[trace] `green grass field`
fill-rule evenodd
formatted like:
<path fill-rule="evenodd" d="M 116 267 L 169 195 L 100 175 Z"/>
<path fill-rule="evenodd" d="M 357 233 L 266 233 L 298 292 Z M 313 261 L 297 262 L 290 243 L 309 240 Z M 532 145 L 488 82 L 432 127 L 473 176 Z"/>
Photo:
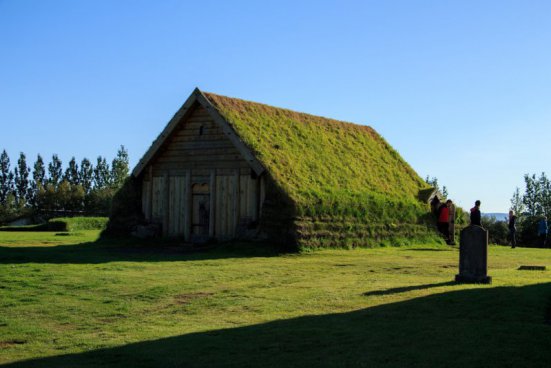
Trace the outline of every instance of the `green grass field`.
<path fill-rule="evenodd" d="M 300 254 L 279 254 L 270 248 L 258 245 L 228 245 L 207 251 L 189 252 L 172 245 L 131 246 L 131 241 L 96 241 L 99 231 L 84 231 L 73 233 L 0 232 L 0 364 L 15 367 L 92 367 L 105 366 L 138 367 L 208 366 L 309 367 L 327 366 L 386 367 L 551 367 L 551 314 L 551 271 L 518 271 L 519 265 L 551 265 L 551 250 L 490 247 L 489 273 L 495 282 L 491 285 L 460 285 L 452 282 L 457 271 L 458 248 L 421 245 L 411 247 L 344 250 L 325 250 Z"/>

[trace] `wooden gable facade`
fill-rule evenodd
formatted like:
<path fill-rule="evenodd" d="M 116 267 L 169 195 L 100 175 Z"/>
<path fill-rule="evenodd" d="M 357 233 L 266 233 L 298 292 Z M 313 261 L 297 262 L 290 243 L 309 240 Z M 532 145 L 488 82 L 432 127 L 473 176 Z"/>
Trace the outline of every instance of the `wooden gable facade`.
<path fill-rule="evenodd" d="M 264 169 L 226 121 L 218 113 L 203 94 L 197 88 L 159 136 L 134 170 L 132 174 L 142 182 L 142 210 L 147 221 L 161 225 L 163 236 L 181 237 L 186 241 L 204 241 L 208 239 L 226 240 L 238 237 L 240 233 L 257 226 L 265 195 L 265 180 Z"/>

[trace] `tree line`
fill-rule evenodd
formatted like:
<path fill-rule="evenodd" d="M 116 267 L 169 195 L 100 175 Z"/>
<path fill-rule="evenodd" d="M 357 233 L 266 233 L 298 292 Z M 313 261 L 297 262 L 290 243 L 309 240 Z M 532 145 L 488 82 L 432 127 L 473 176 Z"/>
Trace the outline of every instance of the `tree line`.
<path fill-rule="evenodd" d="M 510 201 L 511 205 L 510 210 L 513 210 L 517 218 L 516 223 L 517 244 L 531 247 L 540 245 L 537 239 L 537 224 L 543 216 L 548 217 L 551 213 L 551 182 L 543 171 L 539 176 L 535 174 L 524 174 L 524 186 L 523 190 L 517 187 L 514 191 Z M 497 244 L 507 244 L 511 241 L 508 238 L 508 219 L 483 218 L 482 225 L 489 230 L 490 241 Z"/>
<path fill-rule="evenodd" d="M 530 217 L 547 216 L 551 215 L 551 182 L 543 171 L 539 176 L 539 177 L 534 174 L 525 174 L 524 179 L 525 185 L 524 194 L 520 194 L 520 189 L 517 187 L 511 199 L 511 209 L 515 211 L 518 214 Z"/>
<path fill-rule="evenodd" d="M 539 176 L 535 174 L 524 174 L 524 189 L 523 194 L 517 186 L 511 198 L 511 208 L 517 216 L 517 228 L 518 240 L 521 245 L 534 246 L 538 244 L 537 237 L 537 224 L 542 217 L 551 215 L 551 182 L 544 171 Z"/>
<path fill-rule="evenodd" d="M 39 213 L 58 212 L 93 214 L 107 214 L 114 194 L 123 184 L 129 174 L 129 162 L 127 150 L 122 145 L 117 152 L 116 157 L 109 163 L 105 157 L 98 156 L 94 165 L 89 159 L 85 158 L 78 163 L 74 156 L 65 167 L 56 153 L 47 164 L 39 153 L 32 167 L 27 162 L 26 156 L 22 151 L 12 169 L 10 159 L 5 149 L 0 154 L 0 223 L 22 216 Z"/>

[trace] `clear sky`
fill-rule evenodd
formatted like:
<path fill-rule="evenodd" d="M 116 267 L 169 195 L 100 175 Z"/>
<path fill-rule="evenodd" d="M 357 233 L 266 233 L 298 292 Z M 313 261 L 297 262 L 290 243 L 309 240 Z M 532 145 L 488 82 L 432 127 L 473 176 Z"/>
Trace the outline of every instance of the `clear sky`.
<path fill-rule="evenodd" d="M 290 1 L 78 0 L 0 0 L 0 149 L 6 149 L 14 165 L 21 150 L 26 153 L 31 165 L 39 152 L 48 162 L 54 152 L 66 163 L 73 157 L 94 159 L 99 155 L 112 159 L 121 143 L 128 149 L 133 167 L 194 88 L 356 123 L 371 125 L 400 153 L 422 177 L 434 176 L 447 187 L 451 198 L 468 210 L 476 199 L 481 199 L 483 212 L 507 212 L 515 187 L 523 188 L 523 174 L 549 172 L 551 125 L 551 1 L 388 0 L 370 1 Z"/>

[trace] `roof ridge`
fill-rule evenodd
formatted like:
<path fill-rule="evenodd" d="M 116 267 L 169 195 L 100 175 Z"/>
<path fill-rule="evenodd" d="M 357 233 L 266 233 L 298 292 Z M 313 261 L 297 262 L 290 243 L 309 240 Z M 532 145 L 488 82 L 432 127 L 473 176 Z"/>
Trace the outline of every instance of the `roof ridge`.
<path fill-rule="evenodd" d="M 214 98 L 220 98 L 234 100 L 243 102 L 247 104 L 253 104 L 273 109 L 289 112 L 295 114 L 311 117 L 317 119 L 321 118 L 329 122 L 342 124 L 356 126 L 354 127 L 367 128 L 371 130 L 374 130 L 370 125 L 366 124 L 361 124 L 353 122 L 342 120 L 337 119 L 324 116 L 312 114 L 283 107 L 280 107 L 260 102 L 248 100 L 240 98 L 223 95 L 211 92 L 201 91 L 205 96 L 210 100 L 209 96 L 214 96 Z"/>

